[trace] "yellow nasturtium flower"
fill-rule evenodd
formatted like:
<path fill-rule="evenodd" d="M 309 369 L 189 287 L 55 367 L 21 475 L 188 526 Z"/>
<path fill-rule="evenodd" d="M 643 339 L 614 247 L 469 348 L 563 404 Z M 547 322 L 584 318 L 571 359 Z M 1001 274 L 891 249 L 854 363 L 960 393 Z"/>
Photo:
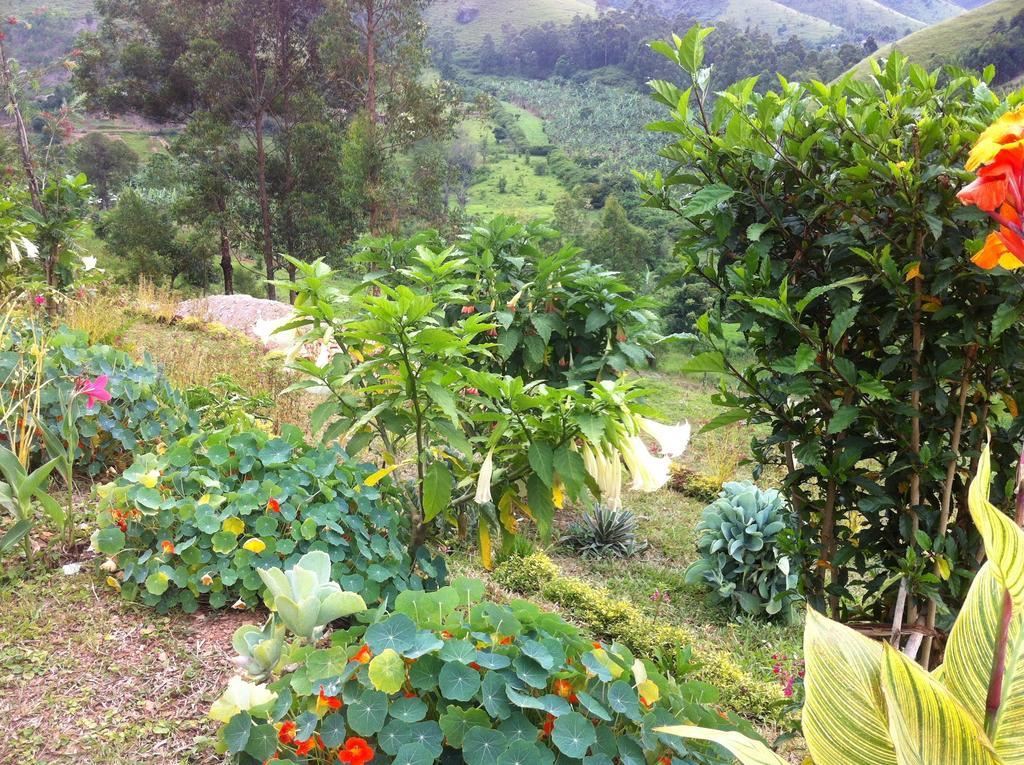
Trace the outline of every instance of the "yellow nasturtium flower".
<path fill-rule="evenodd" d="M 245 529 L 245 523 L 240 518 L 232 516 L 225 519 L 222 524 L 223 531 L 237 535 L 242 533 Z"/>
<path fill-rule="evenodd" d="M 147 488 L 154 488 L 160 480 L 160 474 L 159 470 L 153 469 L 143 474 L 139 479 L 140 484 Z"/>

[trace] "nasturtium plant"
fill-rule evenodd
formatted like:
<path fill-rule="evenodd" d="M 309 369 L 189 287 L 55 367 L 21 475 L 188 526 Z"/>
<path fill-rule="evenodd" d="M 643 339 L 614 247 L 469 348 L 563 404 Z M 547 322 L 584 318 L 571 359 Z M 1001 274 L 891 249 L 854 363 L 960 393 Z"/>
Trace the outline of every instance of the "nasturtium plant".
<path fill-rule="evenodd" d="M 682 85 L 660 80 L 651 84 L 665 117 L 649 127 L 665 133 L 670 171 L 645 178 L 646 203 L 680 217 L 678 252 L 687 278 L 700 280 L 715 297 L 712 309 L 696 323 L 702 345 L 688 369 L 722 375 L 721 410 L 709 429 L 742 420 L 757 426 L 751 452 L 757 464 L 780 468 L 797 522 L 800 577 L 812 603 L 836 616 L 891 622 L 901 586 L 930 629 L 966 595 L 978 552 L 977 537 L 955 519 L 987 426 L 999 460 L 1013 460 L 1024 422 L 1016 416 L 1024 400 L 1024 304 L 1018 280 L 1002 269 L 983 271 L 969 261 L 992 229 L 985 212 L 962 204 L 956 194 L 969 178 L 963 167 L 975 138 L 1001 113 L 1021 102 L 1019 92 L 1002 101 L 990 88 L 991 71 L 979 76 L 953 68 L 929 72 L 895 52 L 862 80 L 849 75 L 833 83 L 744 80 L 713 94 L 702 42 L 711 30 L 695 27 L 686 36 L 652 46 L 679 67 Z M 933 640 L 926 638 L 921 657 L 928 663 Z M 742 354 L 731 339 L 744 338 Z"/>
<path fill-rule="evenodd" d="M 521 599 L 502 604 L 485 600 L 482 581 L 460 578 L 434 592 L 401 592 L 390 609 L 367 612 L 336 626 L 335 632 L 315 643 L 300 639 L 284 642 L 275 677 L 237 678 L 210 714 L 224 724 L 217 733 L 218 747 L 242 765 L 253 765 L 275 755 L 283 761 L 360 763 L 387 762 L 426 765 L 437 762 L 463 762 L 469 765 L 585 763 L 724 765 L 732 761 L 717 748 L 660 735 L 653 729 L 680 720 L 700 721 L 710 727 L 752 732 L 740 718 L 724 719 L 701 701 L 710 689 L 693 682 L 680 683 L 660 671 L 651 662 L 636 660 L 624 646 L 593 643 L 561 618 Z"/>
<path fill-rule="evenodd" d="M 121 470 L 131 462 L 133 452 L 141 452 L 172 441 L 197 429 L 199 418 L 185 403 L 166 377 L 151 361 L 137 362 L 123 351 L 104 345 L 90 345 L 84 333 L 61 328 L 48 337 L 45 347 L 46 356 L 41 387 L 39 416 L 45 428 L 60 434 L 66 407 L 80 379 L 106 376 L 110 400 L 99 406 L 83 411 L 75 422 L 79 439 L 76 449 L 75 468 L 98 477 L 109 468 Z M 31 352 L 35 336 L 28 328 L 9 325 L 0 340 L 0 405 L 18 398 L 27 382 L 15 375 L 19 355 Z M 41 437 L 34 449 L 42 457 L 47 450 Z M 0 443 L 10 436 L 0 429 Z M 4 423 L 3 428 L 14 426 L 10 423 Z"/>
<path fill-rule="evenodd" d="M 394 598 L 401 589 L 426 587 L 444 576 L 443 562 L 422 554 L 412 560 L 407 549 L 408 526 L 403 523 L 395 493 L 387 481 L 368 481 L 375 468 L 357 463 L 337 447 L 308 447 L 294 431 L 275 438 L 260 429 L 229 429 L 187 436 L 161 452 L 141 454 L 119 479 L 99 488 L 98 529 L 93 536 L 93 547 L 114 559 L 121 573 L 116 583 L 124 597 L 166 609 L 195 610 L 201 601 L 215 608 L 233 604 L 238 608 L 257 605 L 264 587 L 259 569 L 292 563 L 309 551 L 322 550 L 330 559 L 330 578 L 370 603 Z"/>

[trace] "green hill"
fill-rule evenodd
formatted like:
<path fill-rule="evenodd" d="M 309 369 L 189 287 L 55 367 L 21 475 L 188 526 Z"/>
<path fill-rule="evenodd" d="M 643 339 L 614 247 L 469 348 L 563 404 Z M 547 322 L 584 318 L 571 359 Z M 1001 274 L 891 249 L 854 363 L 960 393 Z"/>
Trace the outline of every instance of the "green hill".
<path fill-rule="evenodd" d="M 936 23 L 960 14 L 964 12 L 965 8 L 963 4 L 958 4 L 949 0 L 878 0 L 885 6 L 899 13 L 929 24 Z"/>
<path fill-rule="evenodd" d="M 950 63 L 959 63 L 966 52 L 991 37 L 999 22 L 1009 23 L 1013 17 L 1024 10 L 1024 0 L 994 0 L 989 3 L 914 33 L 882 48 L 858 64 L 853 70 L 858 75 L 870 74 L 870 59 L 884 58 L 894 49 L 906 55 L 914 62 L 931 69 Z M 1004 79 L 1012 79 L 1023 72 L 1005 72 L 1000 73 Z"/>
<path fill-rule="evenodd" d="M 550 21 L 558 23 L 570 22 L 576 15 L 590 15 L 595 13 L 594 0 L 487 0 L 435 0 L 424 10 L 424 18 L 432 36 L 439 38 L 450 32 L 455 38 L 457 50 L 462 54 L 472 54 L 478 50 L 485 36 L 490 34 L 497 44 L 503 38 L 502 28 L 509 25 L 518 29 Z"/>
<path fill-rule="evenodd" d="M 788 7 L 810 16 L 819 18 L 852 32 L 869 32 L 891 26 L 898 33 L 907 33 L 923 28 L 926 23 L 894 10 L 878 0 L 777 0 Z"/>
<path fill-rule="evenodd" d="M 717 15 L 718 20 L 728 21 L 741 27 L 759 27 L 764 31 L 780 39 L 784 39 L 794 35 L 807 40 L 818 41 L 834 37 L 843 33 L 841 28 L 823 19 L 803 13 L 775 0 L 728 0 L 728 6 Z"/>

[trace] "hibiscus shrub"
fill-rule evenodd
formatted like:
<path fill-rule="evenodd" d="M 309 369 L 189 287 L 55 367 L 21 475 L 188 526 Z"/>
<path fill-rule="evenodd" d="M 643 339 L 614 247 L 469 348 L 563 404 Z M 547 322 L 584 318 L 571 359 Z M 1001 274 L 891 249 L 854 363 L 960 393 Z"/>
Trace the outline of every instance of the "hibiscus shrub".
<path fill-rule="evenodd" d="M 559 762 L 716 765 L 733 762 L 705 744 L 678 741 L 654 732 L 655 728 L 687 719 L 720 728 L 751 729 L 738 718 L 724 719 L 703 703 L 714 691 L 698 682 L 678 683 L 649 662 L 635 659 L 625 646 L 593 643 L 561 618 L 521 599 L 502 604 L 483 600 L 484 584 L 464 577 L 433 593 L 407 591 L 399 595 L 392 612 L 369 611 L 314 643 L 298 639 L 285 645 L 276 614 L 263 630 L 243 626 L 236 635 L 236 646 L 251 654 L 247 645 L 260 645 L 264 656 L 273 655 L 278 673 L 260 674 L 261 684 L 234 677 L 227 691 L 214 705 L 210 715 L 224 724 L 218 734 L 219 748 L 244 765 L 259 763 L 275 756 L 289 762 L 394 763 L 424 765 L 439 762 L 491 765 L 498 763 L 549 764 Z M 298 582 L 308 577 L 278 572 L 267 580 Z"/>
<path fill-rule="evenodd" d="M 309 550 L 324 550 L 331 558 L 333 579 L 370 602 L 391 598 L 404 588 L 421 588 L 444 576 L 443 562 L 430 560 L 424 551 L 417 559 L 416 574 L 407 549 L 407 528 L 402 524 L 398 500 L 390 485 L 371 480 L 374 467 L 356 463 L 337 447 L 310 448 L 294 433 L 275 439 L 260 429 L 228 429 L 187 436 L 161 453 L 141 454 L 119 479 L 100 488 L 99 527 L 92 538 L 94 547 L 114 560 L 106 566 L 121 572 L 109 581 L 129 600 L 139 600 L 162 611 L 178 606 L 192 612 L 202 601 L 217 609 L 234 602 L 237 607 L 257 605 L 262 585 L 256 569 L 292 563 Z"/>
<path fill-rule="evenodd" d="M 186 404 L 161 371 L 151 361 L 137 362 L 121 350 L 105 345 L 89 345 L 86 333 L 61 328 L 50 335 L 28 325 L 10 326 L 0 339 L 0 411 L 11 411 L 28 386 L 37 384 L 25 375 L 34 375 L 34 364 L 22 363 L 36 351 L 46 355 L 40 389 L 40 417 L 43 424 L 55 432 L 61 432 L 60 422 L 77 381 L 82 378 L 107 377 L 105 389 L 111 394 L 110 400 L 83 412 L 76 423 L 80 438 L 77 449 L 76 468 L 96 477 L 108 468 L 119 470 L 131 462 L 133 452 L 147 449 L 194 431 L 199 418 Z M 7 442 L 16 423 L 5 421 L 0 425 L 0 443 Z M 37 459 L 43 457 L 44 445 L 41 436 L 32 448 Z"/>

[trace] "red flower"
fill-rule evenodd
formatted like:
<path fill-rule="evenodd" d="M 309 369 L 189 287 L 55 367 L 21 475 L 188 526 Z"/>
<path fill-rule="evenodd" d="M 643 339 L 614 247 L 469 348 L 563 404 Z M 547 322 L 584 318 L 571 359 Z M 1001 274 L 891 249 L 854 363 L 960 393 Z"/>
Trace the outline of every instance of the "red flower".
<path fill-rule="evenodd" d="M 572 701 L 576 698 L 572 684 L 568 680 L 562 679 L 558 679 L 554 681 L 552 688 L 553 692 L 557 695 L 568 700 Z"/>
<path fill-rule="evenodd" d="M 267 504 L 267 511 L 271 512 L 280 513 L 280 505 L 278 501 L 274 498 L 270 498 Z"/>
<path fill-rule="evenodd" d="M 502 637 L 499 641 L 499 645 L 510 645 L 513 641 L 513 636 Z"/>
<path fill-rule="evenodd" d="M 295 742 L 297 743 L 296 754 L 302 756 L 306 754 L 318 746 L 318 742 L 317 738 L 311 736 L 311 737 L 303 741 Z"/>
<path fill-rule="evenodd" d="M 290 720 L 282 724 L 278 732 L 278 738 L 281 744 L 290 744 L 294 742 L 295 738 L 295 732 L 297 728 L 296 723 Z"/>
<path fill-rule="evenodd" d="M 338 754 L 339 761 L 348 765 L 365 765 L 371 761 L 374 757 L 375 753 L 366 740 L 357 737 L 353 737 L 346 740 L 344 747 Z"/>
<path fill-rule="evenodd" d="M 595 649 L 602 649 L 602 646 L 600 642 L 593 642 L 591 646 Z"/>
<path fill-rule="evenodd" d="M 324 688 L 321 684 L 317 702 L 318 708 L 322 705 L 332 710 L 339 710 L 342 706 L 342 702 L 340 698 L 332 696 L 325 696 Z"/>
<path fill-rule="evenodd" d="M 549 713 L 544 724 L 540 737 L 542 739 L 550 736 L 553 730 L 555 720 L 555 716 Z"/>
<path fill-rule="evenodd" d="M 364 644 L 356 654 L 352 658 L 350 661 L 358 662 L 364 664 L 368 664 L 373 655 L 369 646 Z"/>
<path fill-rule="evenodd" d="M 175 553 L 175 548 L 172 542 L 165 540 L 161 544 L 164 553 L 171 555 Z"/>
<path fill-rule="evenodd" d="M 464 315 L 470 315 L 475 313 L 477 309 L 471 305 L 466 305 L 461 308 L 461 313 Z"/>
<path fill-rule="evenodd" d="M 7 19 L 7 23 L 12 26 L 17 24 L 18 22 L 17 18 L 13 16 L 9 16 Z"/>
<path fill-rule="evenodd" d="M 481 667 L 478 663 L 474 662 L 470 662 L 468 666 L 475 670 L 479 671 L 482 669 Z"/>

